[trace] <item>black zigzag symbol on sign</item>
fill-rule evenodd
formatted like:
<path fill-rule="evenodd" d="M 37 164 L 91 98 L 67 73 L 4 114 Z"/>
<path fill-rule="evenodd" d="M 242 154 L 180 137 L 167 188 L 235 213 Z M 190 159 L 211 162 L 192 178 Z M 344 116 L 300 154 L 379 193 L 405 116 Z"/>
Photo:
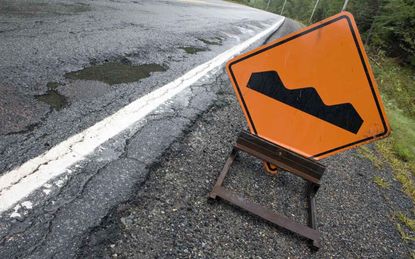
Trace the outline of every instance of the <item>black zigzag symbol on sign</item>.
<path fill-rule="evenodd" d="M 264 72 L 252 73 L 248 83 L 248 88 L 254 90 L 283 103 L 330 123 L 355 134 L 358 132 L 363 122 L 363 120 L 352 105 L 349 103 L 345 103 L 333 105 L 325 105 L 318 93 L 313 87 L 307 87 L 299 89 L 290 90 L 285 87 L 278 74 L 276 71 L 266 71 Z"/>

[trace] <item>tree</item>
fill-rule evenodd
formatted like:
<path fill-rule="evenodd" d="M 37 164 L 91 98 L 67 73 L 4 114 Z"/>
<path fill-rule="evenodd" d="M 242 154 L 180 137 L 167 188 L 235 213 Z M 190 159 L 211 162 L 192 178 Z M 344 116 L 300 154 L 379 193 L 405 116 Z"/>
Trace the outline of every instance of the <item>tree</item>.
<path fill-rule="evenodd" d="M 398 57 L 403 61 L 415 66 L 415 0 L 388 0 L 382 8 L 374 26 L 372 45 L 383 48 L 390 56 Z"/>

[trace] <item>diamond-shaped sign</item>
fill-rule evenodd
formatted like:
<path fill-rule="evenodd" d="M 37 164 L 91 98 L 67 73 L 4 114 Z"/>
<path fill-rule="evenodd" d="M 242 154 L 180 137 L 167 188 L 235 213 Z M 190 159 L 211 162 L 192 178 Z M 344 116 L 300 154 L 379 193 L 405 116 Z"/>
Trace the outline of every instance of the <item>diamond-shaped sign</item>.
<path fill-rule="evenodd" d="M 342 151 L 386 136 L 391 132 L 377 87 L 353 17 L 349 12 L 341 13 L 237 57 L 228 62 L 227 70 L 251 132 L 267 140 L 305 156 L 320 159 Z"/>

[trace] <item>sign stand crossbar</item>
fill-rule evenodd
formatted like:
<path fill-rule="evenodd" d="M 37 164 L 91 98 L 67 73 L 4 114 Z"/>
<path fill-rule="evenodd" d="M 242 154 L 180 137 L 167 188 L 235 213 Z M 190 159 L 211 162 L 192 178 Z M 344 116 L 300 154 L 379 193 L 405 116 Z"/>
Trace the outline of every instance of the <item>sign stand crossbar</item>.
<path fill-rule="evenodd" d="M 325 166 L 313 159 L 307 158 L 284 148 L 267 141 L 257 136 L 244 131 L 239 136 L 236 143 L 219 176 L 209 196 L 210 198 L 215 199 L 218 197 L 272 223 L 297 234 L 311 240 L 314 248 L 320 249 L 320 234 L 317 229 L 317 223 L 315 209 L 315 197 L 320 185 L 320 180 L 325 170 Z M 305 179 L 309 184 L 307 195 L 308 199 L 309 222 L 308 226 L 300 224 L 270 210 L 239 196 L 235 193 L 228 190 L 222 186 L 223 182 L 233 163 L 239 151 L 245 152 L 259 159 L 273 164 L 279 168 Z"/>

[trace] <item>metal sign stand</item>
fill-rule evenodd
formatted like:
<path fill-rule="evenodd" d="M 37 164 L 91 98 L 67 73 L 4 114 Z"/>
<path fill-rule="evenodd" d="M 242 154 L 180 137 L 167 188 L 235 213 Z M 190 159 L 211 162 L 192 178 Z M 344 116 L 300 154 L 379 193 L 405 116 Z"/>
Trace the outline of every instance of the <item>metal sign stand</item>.
<path fill-rule="evenodd" d="M 255 135 L 245 132 L 241 132 L 233 149 L 209 196 L 210 198 L 215 199 L 219 197 L 241 208 L 266 220 L 283 228 L 293 232 L 312 241 L 313 248 L 320 248 L 320 234 L 317 229 L 315 210 L 315 197 L 320 185 L 320 180 L 325 170 L 325 166 L 317 162 L 313 159 L 307 158 L 265 140 Z M 257 158 L 270 163 L 285 171 L 289 172 L 302 178 L 309 182 L 308 196 L 309 212 L 309 224 L 308 226 L 297 223 L 281 215 L 259 205 L 249 201 L 226 189 L 222 186 L 223 182 L 235 159 L 238 151 L 243 151 Z"/>

